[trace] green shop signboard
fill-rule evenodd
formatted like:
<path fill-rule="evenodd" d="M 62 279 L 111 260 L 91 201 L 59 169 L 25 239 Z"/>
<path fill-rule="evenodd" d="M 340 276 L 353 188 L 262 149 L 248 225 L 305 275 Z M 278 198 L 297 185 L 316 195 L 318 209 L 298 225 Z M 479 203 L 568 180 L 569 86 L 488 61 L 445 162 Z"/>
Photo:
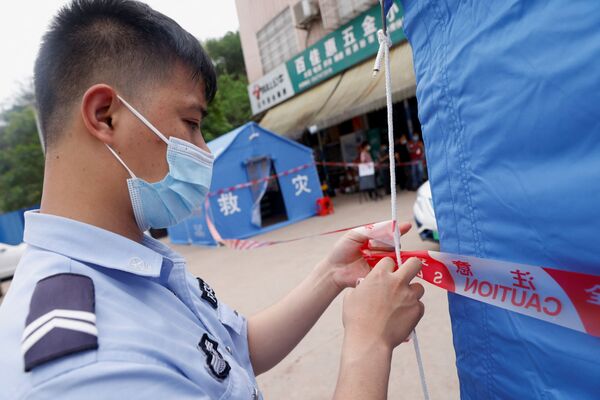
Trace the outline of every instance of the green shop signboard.
<path fill-rule="evenodd" d="M 297 94 L 329 78 L 358 63 L 376 55 L 379 47 L 377 36 L 377 30 L 381 28 L 381 10 L 379 5 L 373 7 L 340 28 L 326 36 L 318 42 L 286 62 L 287 70 L 295 93 Z M 394 44 L 406 39 L 402 29 L 402 22 L 403 10 L 395 1 L 387 16 L 388 24 L 388 31 Z"/>
<path fill-rule="evenodd" d="M 358 63 L 375 56 L 379 47 L 377 36 L 377 30 L 381 28 L 381 13 L 380 6 L 376 5 L 340 28 L 326 36 L 318 42 L 271 71 L 259 79 L 249 84 L 247 89 L 252 108 L 253 114 L 262 112 L 302 92 Z M 394 45 L 406 39 L 402 29 L 402 22 L 403 10 L 395 1 L 387 16 L 388 24 L 388 31 Z"/>

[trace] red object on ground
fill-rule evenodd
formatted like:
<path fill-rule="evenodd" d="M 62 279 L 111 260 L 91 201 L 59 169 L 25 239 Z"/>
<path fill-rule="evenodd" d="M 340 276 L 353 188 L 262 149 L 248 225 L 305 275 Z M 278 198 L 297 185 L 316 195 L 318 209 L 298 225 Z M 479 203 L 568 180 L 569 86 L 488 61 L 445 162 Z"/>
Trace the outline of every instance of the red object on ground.
<path fill-rule="evenodd" d="M 317 201 L 317 214 L 320 216 L 325 216 L 333 213 L 334 209 L 333 204 L 330 197 L 326 196 L 325 197 L 319 198 Z"/>

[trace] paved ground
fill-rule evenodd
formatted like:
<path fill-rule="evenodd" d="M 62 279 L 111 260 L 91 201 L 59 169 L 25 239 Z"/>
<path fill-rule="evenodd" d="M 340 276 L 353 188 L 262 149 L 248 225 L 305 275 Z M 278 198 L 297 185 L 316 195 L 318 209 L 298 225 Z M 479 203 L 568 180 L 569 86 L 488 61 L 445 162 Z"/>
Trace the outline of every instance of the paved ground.
<path fill-rule="evenodd" d="M 179 246 L 173 246 L 188 259 L 190 270 L 195 274 L 201 276 L 212 285 L 220 299 L 248 316 L 266 307 L 282 297 L 301 280 L 335 243 L 338 235 L 312 239 L 244 252 L 225 249 Z M 341 320 L 342 296 L 339 296 L 313 329 L 294 351 L 277 367 L 257 378 L 266 399 L 330 399 L 336 382 L 343 331 Z M 426 314 L 417 328 L 431 399 L 458 399 L 459 395 L 446 292 L 427 284 L 425 298 Z M 261 239 L 285 239 L 338 228 L 389 219 L 389 196 L 382 201 L 359 204 L 357 196 L 343 196 L 335 198 L 336 213 L 330 216 L 313 218 L 256 238 Z M 412 342 L 400 346 L 395 352 L 393 362 L 389 392 L 389 399 L 422 399 Z M 411 221 L 415 193 L 400 193 L 398 200 L 400 220 Z M 437 249 L 435 244 L 422 242 L 414 230 L 402 238 L 404 249 Z M 7 289 L 9 284 L 4 284 L 3 289 Z"/>
<path fill-rule="evenodd" d="M 223 248 L 211 249 L 196 247 L 176 246 L 176 250 L 182 253 L 188 258 L 191 271 L 202 277 L 212 285 L 220 299 L 247 315 L 263 309 L 283 296 L 309 273 L 311 269 L 333 245 L 340 235 L 315 238 L 251 251 L 236 251 Z M 339 296 L 313 329 L 294 351 L 277 367 L 259 377 L 259 383 L 266 399 L 330 399 L 335 387 L 343 332 L 341 318 L 342 296 Z M 417 328 L 431 399 L 458 399 L 459 395 L 446 292 L 427 284 L 425 298 L 426 314 Z M 337 211 L 332 216 L 316 217 L 261 236 L 255 239 L 285 239 L 338 228 L 389 219 L 389 196 L 382 201 L 359 204 L 357 196 L 339 196 L 333 200 Z M 399 346 L 394 355 L 389 399 L 422 399 L 412 342 Z M 412 206 L 415 196 L 414 192 L 406 192 L 399 195 L 399 220 L 412 221 Z M 407 249 L 438 249 L 435 244 L 422 242 L 414 230 L 402 238 L 403 247 Z"/>

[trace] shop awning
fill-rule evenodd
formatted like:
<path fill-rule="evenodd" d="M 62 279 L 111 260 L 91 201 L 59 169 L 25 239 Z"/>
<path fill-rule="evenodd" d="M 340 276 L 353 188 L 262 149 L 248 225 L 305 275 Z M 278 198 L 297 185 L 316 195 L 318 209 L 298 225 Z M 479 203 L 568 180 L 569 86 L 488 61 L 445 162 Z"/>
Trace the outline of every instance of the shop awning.
<path fill-rule="evenodd" d="M 385 78 L 383 73 L 379 73 L 376 77 L 372 79 L 372 72 L 374 57 L 338 75 L 318 86 L 289 100 L 282 104 L 270 109 L 260 123 L 261 126 L 288 137 L 298 138 L 309 125 L 317 125 L 320 129 L 335 125 L 350 118 L 385 107 Z M 392 90 L 394 103 L 414 95 L 416 87 L 411 49 L 409 44 L 405 42 L 391 50 Z"/>
<path fill-rule="evenodd" d="M 307 126 L 312 125 L 316 116 L 337 87 L 342 75 L 338 75 L 321 84 L 269 110 L 259 124 L 267 129 L 287 137 L 296 138 L 300 136 L 302 132 Z"/>

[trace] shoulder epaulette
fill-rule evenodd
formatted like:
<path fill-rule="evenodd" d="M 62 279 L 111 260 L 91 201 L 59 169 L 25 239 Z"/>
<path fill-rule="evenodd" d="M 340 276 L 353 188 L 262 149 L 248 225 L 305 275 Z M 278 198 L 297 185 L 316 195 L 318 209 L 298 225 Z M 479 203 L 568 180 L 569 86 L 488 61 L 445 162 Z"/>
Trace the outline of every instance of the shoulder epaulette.
<path fill-rule="evenodd" d="M 33 293 L 22 339 L 21 346 L 26 372 L 44 363 L 72 354 L 88 350 L 97 349 L 98 345 L 95 309 L 95 295 L 93 281 L 88 277 L 83 275 L 67 273 L 62 273 L 42 279 L 38 282 Z"/>

